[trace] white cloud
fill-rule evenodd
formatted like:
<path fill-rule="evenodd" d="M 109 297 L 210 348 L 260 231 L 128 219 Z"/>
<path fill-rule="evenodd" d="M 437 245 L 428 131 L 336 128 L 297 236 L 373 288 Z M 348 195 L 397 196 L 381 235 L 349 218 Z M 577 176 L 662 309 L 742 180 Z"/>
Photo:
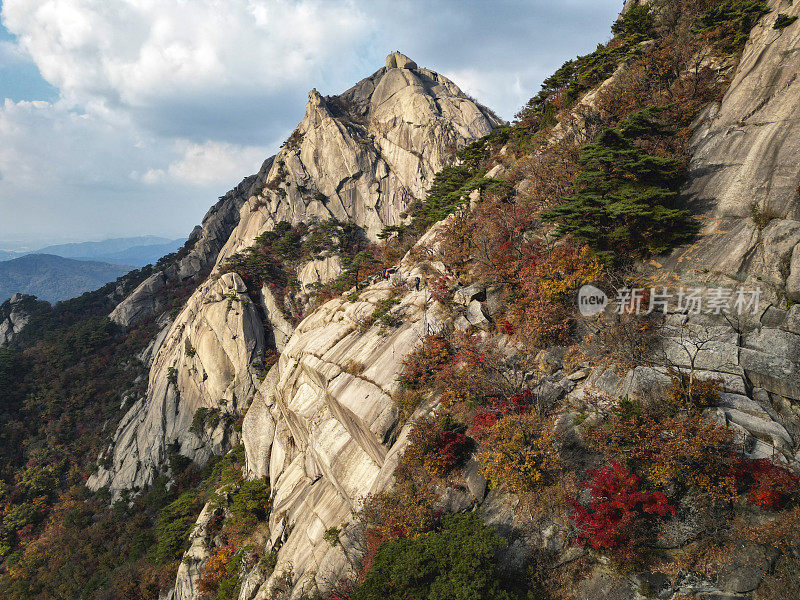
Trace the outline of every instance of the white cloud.
<path fill-rule="evenodd" d="M 352 52 L 368 25 L 364 16 L 353 3 L 342 0 L 186 0 L 4 0 L 3 14 L 6 27 L 19 36 L 19 43 L 37 63 L 45 79 L 60 89 L 64 97 L 78 104 L 94 100 L 134 107 L 156 104 L 163 99 L 218 87 L 269 92 L 307 79 L 310 72 L 342 61 L 342 51 Z"/>
<path fill-rule="evenodd" d="M 0 224 L 0 238 L 35 235 L 39 237 L 69 235 L 91 239 L 130 233 L 155 233 L 173 236 L 190 231 L 216 197 L 256 170 L 267 155 L 266 149 L 211 142 L 200 144 L 168 141 L 142 133 L 135 125 L 116 114 L 113 120 L 94 113 L 74 111 L 61 102 L 13 102 L 7 99 L 0 107 Z"/>
<path fill-rule="evenodd" d="M 140 177 L 141 181 L 149 185 L 160 184 L 168 180 L 192 186 L 207 186 L 213 184 L 228 184 L 242 177 L 243 173 L 251 173 L 257 171 L 267 154 L 267 149 L 263 147 L 240 146 L 209 141 L 202 144 L 197 144 L 183 140 L 176 143 L 176 150 L 181 153 L 181 158 L 171 163 L 167 169 L 149 169 Z M 138 173 L 133 173 L 134 177 L 138 177 Z"/>

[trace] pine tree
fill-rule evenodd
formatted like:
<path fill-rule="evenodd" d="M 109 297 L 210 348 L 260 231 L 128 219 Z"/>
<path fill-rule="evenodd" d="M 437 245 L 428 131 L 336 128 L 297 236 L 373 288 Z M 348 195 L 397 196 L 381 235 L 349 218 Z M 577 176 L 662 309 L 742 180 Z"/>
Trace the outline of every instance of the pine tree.
<path fill-rule="evenodd" d="M 580 160 L 582 170 L 577 177 L 574 194 L 561 205 L 543 214 L 543 220 L 558 223 L 557 232 L 559 236 L 571 235 L 581 242 L 588 244 L 606 261 L 613 262 L 660 253 L 687 239 L 696 230 L 688 211 L 677 208 L 679 188 L 683 180 L 684 170 L 681 160 L 651 155 L 633 142 L 637 140 L 664 136 L 667 131 L 655 118 L 657 111 L 650 109 L 634 114 L 615 128 L 606 128 L 596 141 L 583 148 Z"/>

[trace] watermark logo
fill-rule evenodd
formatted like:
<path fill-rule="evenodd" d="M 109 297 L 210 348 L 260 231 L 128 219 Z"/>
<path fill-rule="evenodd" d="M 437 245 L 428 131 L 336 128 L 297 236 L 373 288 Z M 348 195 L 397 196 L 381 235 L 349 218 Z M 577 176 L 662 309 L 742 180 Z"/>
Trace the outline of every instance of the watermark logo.
<path fill-rule="evenodd" d="M 579 290 L 578 299 L 578 307 L 581 315 L 588 317 L 598 314 L 604 311 L 609 302 L 608 296 L 600 289 L 590 285 L 585 285 Z"/>
<path fill-rule="evenodd" d="M 614 311 L 618 314 L 634 314 L 673 313 L 718 315 L 729 314 L 759 314 L 762 289 L 694 288 L 679 288 L 673 291 L 666 288 L 633 288 L 625 287 L 616 291 L 614 302 Z M 578 296 L 578 307 L 581 314 L 588 317 L 596 315 L 604 311 L 609 302 L 609 298 L 602 290 L 590 285 L 585 285 L 580 290 Z"/>

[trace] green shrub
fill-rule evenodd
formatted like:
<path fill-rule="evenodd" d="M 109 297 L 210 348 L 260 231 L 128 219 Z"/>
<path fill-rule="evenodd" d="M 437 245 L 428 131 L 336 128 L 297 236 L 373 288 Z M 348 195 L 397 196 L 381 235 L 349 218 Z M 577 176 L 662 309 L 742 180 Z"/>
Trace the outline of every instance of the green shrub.
<path fill-rule="evenodd" d="M 752 29 L 762 16 L 770 12 L 769 7 L 763 2 L 759 0 L 723 0 L 702 14 L 694 28 L 695 32 L 704 35 L 712 40 L 722 50 L 732 52 L 741 48 L 747 40 Z"/>
<path fill-rule="evenodd" d="M 649 5 L 638 4 L 633 6 L 620 17 L 612 26 L 612 30 L 613 34 L 622 38 L 638 41 L 643 41 L 653 36 L 654 18 Z"/>
<path fill-rule="evenodd" d="M 513 187 L 507 182 L 484 177 L 484 170 L 477 168 L 473 168 L 464 163 L 456 166 L 446 167 L 436 174 L 433 183 L 428 191 L 425 202 L 417 205 L 411 210 L 412 220 L 412 228 L 423 231 L 432 224 L 443 219 L 463 206 L 467 203 L 470 193 L 478 189 L 484 192 L 508 193 Z M 471 148 L 462 150 L 469 163 L 475 163 L 478 158 L 470 153 L 476 153 L 482 152 L 477 147 Z"/>
<path fill-rule="evenodd" d="M 400 304 L 400 300 L 396 298 L 388 298 L 380 301 L 372 314 L 368 320 L 368 327 L 376 323 L 380 324 L 382 329 L 396 327 L 402 324 L 402 320 L 396 316 L 389 313 L 396 306 Z"/>
<path fill-rule="evenodd" d="M 497 552 L 506 542 L 483 523 L 478 515 L 471 513 L 446 517 L 441 530 L 413 538 L 403 538 L 385 544 L 379 549 L 373 566 L 361 584 L 353 591 L 352 600 L 382 600 L 401 597 L 405 600 L 509 600 L 520 596 L 511 583 L 517 578 L 500 576 Z"/>
<path fill-rule="evenodd" d="M 790 16 L 781 12 L 777 17 L 776 21 L 773 25 L 773 29 L 779 30 L 787 27 L 793 23 L 798 20 L 798 16 Z"/>
<path fill-rule="evenodd" d="M 332 546 L 337 546 L 340 542 L 340 537 L 341 531 L 339 527 L 333 527 L 326 529 L 323 535 L 323 539 L 327 542 Z"/>
<path fill-rule="evenodd" d="M 269 577 L 272 573 L 277 565 L 278 555 L 277 551 L 274 549 L 264 553 L 259 562 L 260 565 L 266 576 Z"/>
<path fill-rule="evenodd" d="M 690 238 L 696 228 L 687 211 L 677 208 L 679 188 L 684 178 L 684 169 L 681 160 L 649 154 L 635 143 L 638 139 L 656 137 L 665 133 L 665 128 L 654 119 L 658 111 L 648 109 L 633 115 L 614 128 L 606 128 L 596 141 L 584 146 L 580 159 L 582 170 L 577 176 L 574 194 L 563 204 L 545 213 L 543 219 L 557 224 L 558 236 L 573 235 L 579 242 L 588 244 L 606 262 L 616 262 L 661 253 Z"/>
<path fill-rule="evenodd" d="M 229 500 L 228 505 L 233 521 L 245 527 L 252 527 L 259 521 L 267 519 L 271 503 L 270 498 L 270 488 L 266 481 L 262 479 L 243 482 Z"/>
<path fill-rule="evenodd" d="M 220 422 L 222 417 L 221 411 L 218 409 L 204 407 L 200 407 L 195 412 L 193 416 L 192 423 L 189 430 L 197 436 L 200 437 L 205 434 L 205 431 L 209 429 L 214 430 Z"/>
<path fill-rule="evenodd" d="M 149 555 L 150 559 L 157 564 L 163 565 L 178 560 L 188 547 L 188 539 L 203 505 L 203 500 L 195 490 L 189 490 L 181 495 L 160 513 L 155 531 L 156 543 L 150 550 Z"/>

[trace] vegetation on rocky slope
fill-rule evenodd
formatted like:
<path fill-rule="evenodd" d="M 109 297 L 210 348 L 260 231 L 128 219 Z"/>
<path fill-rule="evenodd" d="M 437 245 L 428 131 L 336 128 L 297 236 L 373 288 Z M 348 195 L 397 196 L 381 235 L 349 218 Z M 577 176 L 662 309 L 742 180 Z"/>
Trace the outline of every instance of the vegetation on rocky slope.
<path fill-rule="evenodd" d="M 433 336 L 407 360 L 396 402 L 406 416 L 426 405 L 437 406 L 435 416 L 415 423 L 394 489 L 370 499 L 362 516 L 366 533 L 365 565 L 359 576 L 330 597 L 366 597 L 374 584 L 370 575 L 387 547 L 397 563 L 431 533 L 443 531 L 442 506 L 436 501 L 464 488 L 469 456 L 477 461 L 491 488 L 513 494 L 520 501 L 516 525 L 522 536 L 535 536 L 543 520 L 571 536 L 573 545 L 593 550 L 566 564 L 559 553 L 533 549 L 525 560 L 539 572 L 515 574 L 542 598 L 572 598 L 577 583 L 597 568 L 599 555 L 607 556 L 617 573 L 711 573 L 742 545 L 756 539 L 762 548 L 788 550 L 781 568 L 766 576 L 758 598 L 790 597 L 795 585 L 788 566 L 799 540 L 752 523 L 793 522 L 800 497 L 800 478 L 779 461 L 745 459 L 730 429 L 707 419 L 703 411 L 720 400 L 720 382 L 691 380 L 676 371 L 665 397 L 586 399 L 594 414 L 611 413 L 604 420 L 563 422 L 564 409 L 500 376 L 514 373 L 497 344 L 511 339 L 526 348 L 533 363 L 537 350 L 566 343 L 578 362 L 599 345 L 580 338 L 573 315 L 574 291 L 584 284 L 627 280 L 625 266 L 633 259 L 655 256 L 688 239 L 696 228 L 677 194 L 686 177 L 688 127 L 701 108 L 725 91 L 725 74 L 712 67 L 740 51 L 750 29 L 767 10 L 763 3 L 731 0 L 726 2 L 658 2 L 634 7 L 614 26 L 615 39 L 591 54 L 565 64 L 519 114 L 517 122 L 493 139 L 474 144 L 462 159 L 479 173 L 502 164 L 504 185 L 493 187 L 471 211 L 462 202 L 443 203 L 454 216 L 441 237 L 441 255 L 455 279 L 504 291 L 504 310 L 493 317 L 497 337 L 477 333 L 450 340 Z M 608 330 L 595 333 L 606 360 L 637 365 L 658 322 L 647 316 L 624 315 Z M 667 531 L 686 526 L 687 510 L 697 519 L 695 534 L 684 542 L 666 542 Z M 385 586 L 402 580 L 391 576 L 395 561 L 375 575 Z M 607 79 L 590 104 L 581 104 L 583 94 Z M 445 564 L 436 577 L 456 574 Z M 643 585 L 638 591 L 648 597 L 656 591 Z M 454 190 L 467 180 L 462 172 Z"/>

